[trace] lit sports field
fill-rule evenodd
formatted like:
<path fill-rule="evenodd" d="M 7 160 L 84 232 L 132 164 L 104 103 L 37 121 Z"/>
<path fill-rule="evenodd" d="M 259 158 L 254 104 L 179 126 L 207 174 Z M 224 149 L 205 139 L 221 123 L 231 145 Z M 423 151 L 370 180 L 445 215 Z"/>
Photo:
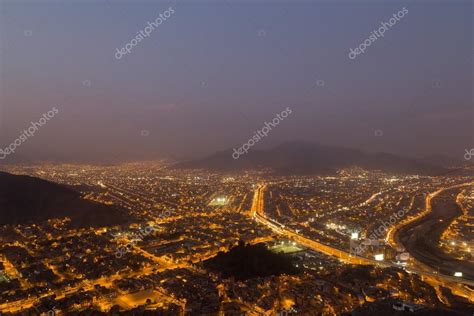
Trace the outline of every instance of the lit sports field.
<path fill-rule="evenodd" d="M 227 197 L 223 196 L 219 196 L 212 199 L 212 201 L 208 204 L 211 206 L 223 206 L 228 204 L 229 203 L 229 199 Z"/>
<path fill-rule="evenodd" d="M 287 254 L 290 253 L 294 253 L 299 252 L 304 250 L 296 245 L 296 243 L 294 246 L 292 242 L 285 242 L 282 244 L 279 243 L 276 245 L 268 248 L 273 252 L 278 253 L 283 253 Z"/>

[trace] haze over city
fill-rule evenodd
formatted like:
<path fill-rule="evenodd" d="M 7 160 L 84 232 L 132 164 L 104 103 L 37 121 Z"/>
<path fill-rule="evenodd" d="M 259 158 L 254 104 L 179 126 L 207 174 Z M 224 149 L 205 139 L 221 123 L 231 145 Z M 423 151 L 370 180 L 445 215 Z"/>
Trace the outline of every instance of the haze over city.
<path fill-rule="evenodd" d="M 288 106 L 294 109 L 293 115 L 258 146 L 263 148 L 287 141 L 302 140 L 331 145 L 387 152 L 413 157 L 440 155 L 460 158 L 473 139 L 472 78 L 472 14 L 469 1 L 366 1 L 362 2 L 340 1 L 255 2 L 249 1 L 185 1 L 181 2 L 151 1 L 54 1 L 30 2 L 2 1 L 2 48 L 1 143 L 9 145 L 28 124 L 56 105 L 61 114 L 18 151 L 17 159 L 76 160 L 100 161 L 161 158 L 190 159 L 235 147 L 247 139 L 268 120 Z M 409 12 L 357 58 L 349 59 L 348 53 L 405 6 Z M 146 38 L 120 59 L 115 58 L 116 49 L 121 48 L 171 5 L 175 12 Z M 383 130 L 383 137 L 373 137 L 376 130 Z M 149 131 L 149 137 L 140 137 L 142 129 Z"/>

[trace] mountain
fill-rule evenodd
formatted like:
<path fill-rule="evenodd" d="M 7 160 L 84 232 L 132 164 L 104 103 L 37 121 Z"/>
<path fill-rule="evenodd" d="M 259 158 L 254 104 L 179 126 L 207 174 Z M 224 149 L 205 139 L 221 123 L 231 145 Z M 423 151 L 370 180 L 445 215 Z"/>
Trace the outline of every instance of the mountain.
<path fill-rule="evenodd" d="M 409 158 L 402 157 L 386 153 L 368 153 L 355 149 L 326 146 L 304 142 L 288 142 L 268 150 L 258 150 L 251 148 L 247 154 L 240 155 L 239 159 L 232 159 L 233 150 L 221 151 L 203 159 L 179 163 L 175 167 L 182 169 L 205 169 L 226 172 L 236 172 L 245 170 L 269 168 L 280 174 L 295 174 L 299 175 L 310 174 L 330 174 L 341 168 L 356 166 L 366 169 L 405 174 L 412 174 L 435 175 L 443 173 L 448 169 Z"/>
<path fill-rule="evenodd" d="M 54 218 L 63 218 L 67 217 L 71 218 L 71 223 L 73 227 L 96 227 L 117 225 L 127 222 L 127 215 L 124 210 L 95 202 L 82 199 L 80 193 L 68 187 L 41 179 L 28 176 L 13 175 L 5 172 L 0 172 L 0 225 L 36 223 Z"/>
<path fill-rule="evenodd" d="M 458 156 L 460 157 L 453 157 L 445 155 L 432 155 L 421 158 L 422 161 L 426 163 L 448 167 L 454 166 L 454 167 L 466 164 L 466 161 L 463 156 L 461 151 L 461 155 Z"/>

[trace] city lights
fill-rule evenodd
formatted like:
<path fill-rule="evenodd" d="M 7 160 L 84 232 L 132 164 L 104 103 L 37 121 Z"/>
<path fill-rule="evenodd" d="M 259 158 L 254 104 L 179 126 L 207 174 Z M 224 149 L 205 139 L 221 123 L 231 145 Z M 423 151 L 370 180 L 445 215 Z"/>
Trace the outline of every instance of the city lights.
<path fill-rule="evenodd" d="M 384 254 L 376 254 L 374 257 L 376 261 L 383 261 L 384 259 Z"/>

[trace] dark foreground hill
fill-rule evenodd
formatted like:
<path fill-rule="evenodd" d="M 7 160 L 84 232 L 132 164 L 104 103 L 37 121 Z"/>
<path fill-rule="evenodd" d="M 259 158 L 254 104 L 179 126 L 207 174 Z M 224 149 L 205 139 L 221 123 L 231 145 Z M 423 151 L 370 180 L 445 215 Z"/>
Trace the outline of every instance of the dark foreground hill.
<path fill-rule="evenodd" d="M 73 227 L 96 227 L 116 225 L 125 223 L 127 218 L 124 210 L 95 202 L 82 199 L 80 193 L 74 190 L 64 186 L 44 180 L 28 176 L 21 176 L 0 172 L 0 225 L 10 224 L 14 225 L 17 224 L 38 223 L 49 219 L 70 217 Z"/>
<path fill-rule="evenodd" d="M 205 169 L 217 171 L 234 172 L 245 170 L 268 168 L 280 174 L 295 174 L 299 175 L 314 174 L 330 174 L 338 169 L 356 166 L 369 170 L 378 170 L 395 173 L 404 174 L 437 175 L 444 173 L 447 169 L 416 160 L 385 153 L 368 153 L 355 149 L 325 146 L 306 142 L 289 142 L 268 150 L 259 150 L 252 148 L 245 154 L 240 155 L 237 159 L 232 158 L 233 150 L 219 152 L 203 159 L 176 164 L 176 168 L 189 169 Z"/>
<path fill-rule="evenodd" d="M 216 256 L 204 262 L 204 266 L 211 270 L 221 273 L 224 278 L 234 277 L 237 280 L 244 280 L 259 277 L 265 277 L 274 275 L 289 274 L 296 274 L 300 271 L 295 267 L 291 258 L 282 254 L 274 253 L 267 249 L 264 244 L 248 245 L 241 243 L 226 253 L 221 252 Z"/>

